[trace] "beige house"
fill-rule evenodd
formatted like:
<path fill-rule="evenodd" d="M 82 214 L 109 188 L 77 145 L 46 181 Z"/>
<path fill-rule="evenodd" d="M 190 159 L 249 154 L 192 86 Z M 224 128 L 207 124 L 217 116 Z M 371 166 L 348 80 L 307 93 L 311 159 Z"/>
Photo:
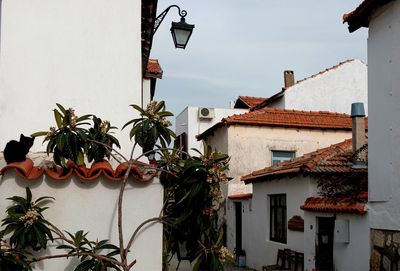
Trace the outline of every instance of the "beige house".
<path fill-rule="evenodd" d="M 228 247 L 237 251 L 242 249 L 242 241 L 241 230 L 235 230 L 242 227 L 241 222 L 242 205 L 237 199 L 251 197 L 252 185 L 245 185 L 240 181 L 240 177 L 251 172 L 282 161 L 289 160 L 320 148 L 323 148 L 351 137 L 351 120 L 350 115 L 326 112 L 315 112 L 265 108 L 239 115 L 235 115 L 225 118 L 201 134 L 197 138 L 204 140 L 213 147 L 232 156 L 228 176 L 233 178 L 228 187 L 227 196 L 232 199 L 227 201 L 227 237 Z"/>

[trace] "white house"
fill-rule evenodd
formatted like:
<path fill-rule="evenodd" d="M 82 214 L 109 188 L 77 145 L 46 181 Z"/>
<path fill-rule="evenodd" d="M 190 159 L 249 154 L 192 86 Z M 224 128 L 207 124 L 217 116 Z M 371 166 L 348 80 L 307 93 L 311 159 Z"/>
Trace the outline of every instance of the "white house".
<path fill-rule="evenodd" d="M 193 148 L 203 152 L 203 147 L 202 142 L 197 140 L 196 136 L 202 133 L 217 123 L 223 118 L 235 114 L 239 114 L 244 113 L 249 111 L 248 109 L 224 108 L 196 107 L 186 107 L 182 112 L 177 115 L 176 120 L 176 136 L 177 134 L 176 143 L 176 147 L 182 147 L 184 151 L 188 152 L 192 155 L 196 154 L 196 152 L 192 150 Z"/>
<path fill-rule="evenodd" d="M 256 108 L 268 107 L 300 110 L 313 111 L 323 110 L 332 112 L 347 113 L 352 103 L 357 102 L 361 102 L 365 104 L 367 109 L 368 98 L 367 97 L 367 65 L 356 59 L 344 61 L 311 76 L 295 82 L 295 76 L 293 71 L 284 71 L 284 87 L 281 91 L 270 97 L 265 101 L 258 105 Z"/>
<path fill-rule="evenodd" d="M 241 199 L 251 197 L 252 189 L 251 185 L 246 185 L 240 180 L 241 176 L 281 161 L 285 161 L 312 151 L 319 148 L 323 148 L 351 137 L 351 119 L 349 115 L 325 112 L 315 112 L 269 108 L 265 107 L 261 109 L 238 115 L 234 115 L 224 118 L 219 122 L 199 135 L 198 138 L 204 140 L 214 148 L 231 156 L 230 167 L 227 175 L 233 178 L 229 183 L 226 220 L 227 226 L 227 242 L 230 249 L 238 251 L 242 248 L 242 232 L 240 228 L 245 226 L 240 223 L 253 223 L 257 220 L 246 220 L 241 218 L 242 211 Z"/>
<path fill-rule="evenodd" d="M 365 0 L 352 12 L 344 15 L 344 21 L 348 23 L 350 33 L 362 27 L 369 27 L 368 50 L 368 62 L 369 66 L 368 75 L 370 125 L 369 130 L 369 211 L 371 234 L 371 270 L 389 270 L 398 269 L 400 265 L 399 260 L 400 254 L 394 249 L 400 245 L 400 214 L 399 210 L 400 200 L 400 117 L 400 87 L 400 51 L 398 50 L 400 42 L 400 0 L 390 1 Z"/>
<path fill-rule="evenodd" d="M 0 136 L 0 151 L 12 139 L 18 140 L 20 132 L 26 135 L 55 126 L 52 110 L 57 102 L 75 109 L 78 115 L 93 113 L 120 128 L 129 120 L 139 116 L 128 104 L 146 105 L 154 95 L 155 81 L 162 73 L 157 61 L 149 61 L 153 29 L 156 14 L 157 0 L 146 1 L 108 0 L 85 1 L 75 0 L 1 0 L 0 5 L 1 16 L 0 27 L 0 125 L 2 129 Z M 81 229 L 89 232 L 89 238 L 109 239 L 113 244 L 118 244 L 116 220 L 116 209 L 119 183 L 115 182 L 121 172 L 111 167 L 73 172 L 64 179 L 41 164 L 44 155 L 37 153 L 46 149 L 38 138 L 29 155 L 34 164 L 29 160 L 1 171 L 0 196 L 0 219 L 4 218 L 6 208 L 10 203 L 6 198 L 15 195 L 24 196 L 26 186 L 31 187 L 34 197 L 53 196 L 57 199 L 45 213 L 48 219 L 67 231 L 74 232 Z M 141 176 L 135 176 L 141 182 L 129 181 L 124 202 L 124 234 L 126 239 L 143 220 L 159 215 L 163 199 L 163 190 L 157 178 L 151 178 L 145 182 Z M 130 252 L 129 260 L 137 259 L 134 270 L 162 270 L 162 224 L 151 224 L 145 230 L 141 231 Z M 51 260 L 34 264 L 34 270 L 71 270 L 72 266 L 68 261 Z M 126 130 L 116 132 L 116 136 L 120 141 L 123 155 L 129 154 L 133 145 Z M 4 169 L 5 161 L 0 156 L 0 167 Z M 15 170 L 22 165 L 24 170 Z"/>
<path fill-rule="evenodd" d="M 243 248 L 246 252 L 246 262 L 248 266 L 260 270 L 264 266 L 272 265 L 276 263 L 278 249 L 288 249 L 304 256 L 304 263 L 301 257 L 296 270 L 328 270 L 357 271 L 368 270 L 369 262 L 369 231 L 366 207 L 367 195 L 367 168 L 354 168 L 352 163 L 354 151 L 352 140 L 350 139 L 306 154 L 291 161 L 282 162 L 273 166 L 260 169 L 242 177 L 243 181 L 247 184 L 253 184 L 253 194 L 251 199 L 242 201 L 243 207 L 242 216 Z M 327 189 L 320 189 L 325 185 L 341 182 L 334 187 L 340 190 L 342 185 L 347 188 L 349 184 L 356 186 L 358 191 L 349 189 L 347 196 L 320 195 L 321 191 L 332 193 Z"/>

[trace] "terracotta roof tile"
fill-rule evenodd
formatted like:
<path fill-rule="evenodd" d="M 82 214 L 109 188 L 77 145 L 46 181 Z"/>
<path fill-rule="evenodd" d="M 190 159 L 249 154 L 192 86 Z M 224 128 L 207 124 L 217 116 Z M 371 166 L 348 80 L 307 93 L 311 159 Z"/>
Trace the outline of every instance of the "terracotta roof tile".
<path fill-rule="evenodd" d="M 357 30 L 362 27 L 368 27 L 369 25 L 370 17 L 373 12 L 378 8 L 388 3 L 394 1 L 392 0 L 364 0 L 356 9 L 349 13 L 344 14 L 343 17 L 343 23 L 347 22 L 348 26 L 349 32 L 353 32 Z"/>
<path fill-rule="evenodd" d="M 239 96 L 235 104 L 235 108 L 239 108 L 236 106 L 241 106 L 238 104 L 242 103 L 244 104 L 246 108 L 252 108 L 263 102 L 265 102 L 268 98 L 248 96 Z"/>
<path fill-rule="evenodd" d="M 93 163 L 90 168 L 86 168 L 86 166 L 77 166 L 73 164 L 69 164 L 69 168 L 65 171 L 59 166 L 50 167 L 44 166 L 35 166 L 31 159 L 27 158 L 24 162 L 11 163 L 0 169 L 0 175 L 4 175 L 8 171 L 13 171 L 20 177 L 27 180 L 34 180 L 46 175 L 55 180 L 66 180 L 74 174 L 81 180 L 90 181 L 96 179 L 102 175 L 112 181 L 121 181 L 123 178 L 128 168 L 128 163 L 126 162 L 121 164 L 114 170 L 108 161 Z M 133 165 L 130 173 L 130 177 L 137 181 L 144 182 L 151 181 L 157 174 L 156 168 L 142 163 L 138 163 Z"/>
<path fill-rule="evenodd" d="M 368 197 L 368 192 L 361 192 L 357 198 L 358 199 L 352 199 L 347 197 L 339 198 L 317 197 L 313 197 L 307 198 L 304 204 L 300 208 L 304 210 L 311 211 L 319 212 L 342 213 L 358 214 L 362 215 L 366 213 L 366 204 Z"/>
<path fill-rule="evenodd" d="M 247 194 L 241 194 L 229 195 L 228 198 L 232 200 L 233 200 L 237 199 L 235 200 L 249 199 L 253 197 L 254 196 L 250 193 L 245 193 Z"/>
<path fill-rule="evenodd" d="M 237 114 L 224 118 L 218 123 L 205 131 L 197 137 L 199 140 L 207 137 L 220 127 L 228 125 L 240 125 L 263 126 L 274 126 L 298 128 L 323 129 L 338 129 L 351 130 L 352 126 L 352 121 L 350 116 L 346 114 L 328 112 L 324 111 L 310 111 L 290 110 L 274 108 L 264 108 L 253 111 L 242 114 Z"/>
<path fill-rule="evenodd" d="M 241 180 L 247 183 L 245 184 L 265 181 L 278 178 L 284 176 L 302 173 L 303 174 L 312 174 L 333 173 L 337 174 L 346 173 L 361 173 L 366 174 L 368 169 L 357 169 L 352 167 L 353 165 L 351 161 L 353 155 L 351 138 L 340 143 L 332 145 L 304 155 L 289 161 L 282 162 L 277 164 L 260 170 L 254 171 L 248 175 L 242 176 Z"/>
<path fill-rule="evenodd" d="M 163 74 L 163 70 L 161 68 L 159 63 L 157 59 L 149 59 L 146 71 L 144 77 L 147 78 L 156 78 L 161 79 Z"/>

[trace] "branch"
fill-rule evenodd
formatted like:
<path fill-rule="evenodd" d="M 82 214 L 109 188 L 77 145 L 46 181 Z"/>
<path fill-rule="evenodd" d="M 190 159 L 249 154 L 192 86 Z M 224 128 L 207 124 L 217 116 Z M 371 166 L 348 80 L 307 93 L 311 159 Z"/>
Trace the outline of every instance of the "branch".
<path fill-rule="evenodd" d="M 158 222 L 162 221 L 163 218 L 161 217 L 155 217 L 148 219 L 142 222 L 136 229 L 132 235 L 129 241 L 126 249 L 129 250 L 132 244 L 138 233 L 141 229 L 142 228 L 147 224 L 153 222 Z"/>
<path fill-rule="evenodd" d="M 45 256 L 37 258 L 32 258 L 31 260 L 27 260 L 28 263 L 30 264 L 36 262 L 42 261 L 43 260 L 59 258 L 65 258 L 77 256 L 89 256 L 102 260 L 109 262 L 122 267 L 122 263 L 114 259 L 110 258 L 106 256 L 100 255 L 95 253 L 87 252 L 83 252 L 79 253 L 75 252 L 75 253 L 53 255 Z"/>
<path fill-rule="evenodd" d="M 123 155 L 119 152 L 113 148 L 109 146 L 108 145 L 96 140 L 92 140 L 88 139 L 89 142 L 92 142 L 103 146 L 109 150 L 110 151 L 110 155 L 115 159 L 121 164 L 122 162 L 118 159 L 120 158 L 118 158 L 112 154 L 112 150 L 113 151 L 119 155 L 124 161 L 125 159 L 125 162 L 129 162 L 128 161 L 124 155 Z"/>

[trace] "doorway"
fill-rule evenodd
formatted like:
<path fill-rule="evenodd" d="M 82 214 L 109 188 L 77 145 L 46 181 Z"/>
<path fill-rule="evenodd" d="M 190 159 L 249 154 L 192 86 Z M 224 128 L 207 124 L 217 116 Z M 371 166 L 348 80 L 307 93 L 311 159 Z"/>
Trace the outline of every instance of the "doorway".
<path fill-rule="evenodd" d="M 316 254 L 316 270 L 321 271 L 334 271 L 333 253 L 334 225 L 335 217 L 317 217 L 317 231 Z"/>
<path fill-rule="evenodd" d="M 237 255 L 241 253 L 242 249 L 242 203 L 240 202 L 234 202 L 235 210 L 235 225 L 236 229 L 235 234 L 235 251 Z"/>

